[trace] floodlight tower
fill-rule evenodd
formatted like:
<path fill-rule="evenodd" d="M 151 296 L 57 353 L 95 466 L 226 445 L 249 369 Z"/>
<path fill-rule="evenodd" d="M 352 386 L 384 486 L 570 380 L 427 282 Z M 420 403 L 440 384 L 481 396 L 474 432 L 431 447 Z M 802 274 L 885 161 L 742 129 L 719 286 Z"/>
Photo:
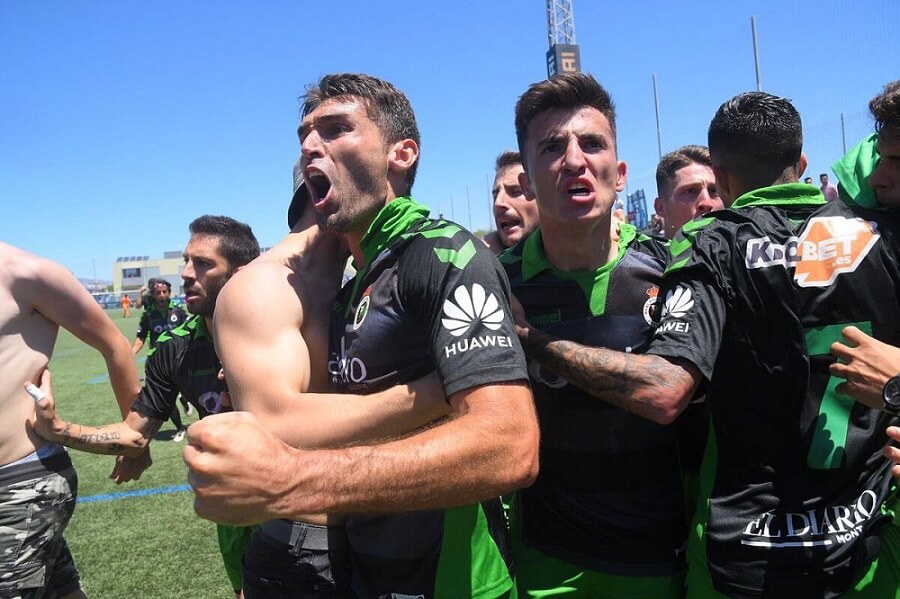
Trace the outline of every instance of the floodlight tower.
<path fill-rule="evenodd" d="M 547 0 L 549 49 L 546 55 L 548 78 L 560 73 L 580 71 L 580 51 L 576 44 L 575 33 L 574 13 L 572 0 Z"/>

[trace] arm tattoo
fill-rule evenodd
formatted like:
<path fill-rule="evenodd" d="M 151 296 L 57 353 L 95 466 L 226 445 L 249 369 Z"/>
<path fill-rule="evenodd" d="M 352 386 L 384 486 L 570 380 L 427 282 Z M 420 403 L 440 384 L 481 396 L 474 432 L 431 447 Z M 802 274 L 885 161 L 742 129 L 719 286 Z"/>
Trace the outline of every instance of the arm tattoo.
<path fill-rule="evenodd" d="M 677 393 L 681 390 L 693 387 L 693 378 L 683 367 L 664 358 L 652 355 L 639 355 L 596 347 L 587 346 L 571 341 L 558 339 L 532 328 L 523 344 L 529 356 L 568 381 L 595 396 L 619 407 L 649 418 L 659 408 L 654 401 L 666 391 Z"/>
<path fill-rule="evenodd" d="M 71 428 L 72 424 L 67 422 L 62 434 L 61 445 L 65 446 L 69 446 L 69 443 L 71 435 Z"/>

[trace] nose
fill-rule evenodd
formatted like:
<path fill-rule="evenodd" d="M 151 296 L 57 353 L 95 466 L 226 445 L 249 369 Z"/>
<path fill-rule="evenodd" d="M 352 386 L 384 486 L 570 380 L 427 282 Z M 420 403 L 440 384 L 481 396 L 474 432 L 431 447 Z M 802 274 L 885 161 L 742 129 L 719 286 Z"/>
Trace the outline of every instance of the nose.
<path fill-rule="evenodd" d="M 189 261 L 185 263 L 184 269 L 182 270 L 181 277 L 184 281 L 187 281 L 195 278 L 194 267 L 193 269 L 192 261 Z"/>
<path fill-rule="evenodd" d="M 878 164 L 869 177 L 869 183 L 872 188 L 883 188 L 888 186 L 888 181 L 886 164 L 886 160 L 881 159 Z"/>
<path fill-rule="evenodd" d="M 585 167 L 585 159 L 584 154 L 579 144 L 577 139 L 573 138 L 568 143 L 563 158 L 563 165 L 566 170 L 571 172 L 575 172 L 579 171 Z"/>
<path fill-rule="evenodd" d="M 320 157 L 323 155 L 322 148 L 322 140 L 317 131 L 313 127 L 301 142 L 301 157 L 307 164 L 313 157 Z"/>
<path fill-rule="evenodd" d="M 714 203 L 713 198 L 707 187 L 703 187 L 700 192 L 697 199 L 695 212 L 704 214 L 710 211 L 714 208 Z"/>

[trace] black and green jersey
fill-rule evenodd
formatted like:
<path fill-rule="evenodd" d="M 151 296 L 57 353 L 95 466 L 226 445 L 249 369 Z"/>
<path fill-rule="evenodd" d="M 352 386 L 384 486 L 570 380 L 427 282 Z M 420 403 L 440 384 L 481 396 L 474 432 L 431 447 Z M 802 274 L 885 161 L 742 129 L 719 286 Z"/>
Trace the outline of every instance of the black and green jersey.
<path fill-rule="evenodd" d="M 709 382 L 707 392 L 711 413 L 711 427 L 701 477 L 697 533 L 688 543 L 692 562 L 706 563 L 715 589 L 730 596 L 833 596 L 844 591 L 872 560 L 883 503 L 890 487 L 889 463 L 881 454 L 890 417 L 834 392 L 839 381 L 829 375 L 830 344 L 841 339 L 841 328 L 852 324 L 888 343 L 900 345 L 900 268 L 897 261 L 896 223 L 886 223 L 893 215 L 852 210 L 838 201 L 826 203 L 821 193 L 811 186 L 792 184 L 761 189 L 738 198 L 732 209 L 685 225 L 671 245 L 671 256 L 661 288 L 662 316 L 649 353 L 691 361 Z"/>
<path fill-rule="evenodd" d="M 367 393 L 412 380 L 437 369 L 447 396 L 475 386 L 527 378 L 524 356 L 512 325 L 508 301 L 508 283 L 498 262 L 482 242 L 454 223 L 426 218 L 429 211 L 409 198 L 399 198 L 383 207 L 361 242 L 367 264 L 341 291 L 332 316 L 329 371 L 333 385 L 339 390 Z M 345 527 L 354 556 L 353 590 L 359 597 L 497 597 L 510 589 L 511 582 L 480 505 L 416 512 L 366 519 L 351 519 Z"/>
<path fill-rule="evenodd" d="M 541 427 L 541 468 L 535 485 L 518 492 L 523 543 L 561 560 L 604 573 L 628 576 L 663 576 L 684 569 L 683 551 L 687 533 L 674 427 L 663 426 L 602 401 L 530 359 L 528 367 Z M 636 353 L 644 352 L 652 336 L 652 317 L 664 264 L 658 257 L 663 244 L 638 235 L 633 226 L 621 225 L 617 258 L 593 272 L 563 272 L 555 269 L 545 257 L 540 230 L 501 255 L 513 293 L 522 304 L 529 322 L 551 335 L 583 344 Z"/>
<path fill-rule="evenodd" d="M 224 383 L 217 378 L 221 366 L 203 316 L 195 315 L 179 326 L 160 335 L 154 348 L 150 351 L 145 367 L 145 381 L 144 386 L 132 409 L 148 417 L 159 420 L 167 420 L 176 404 L 176 398 L 180 393 L 197 408 L 201 418 L 222 411 L 221 394 L 225 389 Z"/>
<path fill-rule="evenodd" d="M 161 334 L 165 332 L 173 329 L 183 323 L 188 317 L 186 313 L 175 300 L 170 300 L 168 308 L 164 313 L 157 309 L 156 304 L 151 304 L 144 309 L 141 315 L 137 332 L 136 337 L 142 340 L 146 340 L 149 335 L 149 346 L 151 349 Z"/>

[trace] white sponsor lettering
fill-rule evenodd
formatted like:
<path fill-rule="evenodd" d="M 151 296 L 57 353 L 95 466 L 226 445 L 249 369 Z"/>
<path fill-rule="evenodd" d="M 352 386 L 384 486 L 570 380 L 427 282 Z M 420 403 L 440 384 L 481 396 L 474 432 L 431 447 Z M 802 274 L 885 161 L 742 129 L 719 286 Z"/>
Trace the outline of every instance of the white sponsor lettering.
<path fill-rule="evenodd" d="M 474 349 L 478 349 L 488 347 L 500 347 L 507 348 L 512 347 L 512 341 L 510 337 L 506 336 L 484 335 L 476 337 L 462 339 L 444 348 L 446 357 L 448 358 Z"/>
<path fill-rule="evenodd" d="M 741 541 L 743 545 L 780 548 L 825 546 L 837 543 L 846 543 L 859 537 L 862 532 L 863 524 L 879 511 L 877 494 L 870 490 L 865 490 L 850 506 L 841 505 L 809 510 L 802 512 L 785 512 L 779 513 L 769 512 L 749 522 L 744 529 Z"/>
<path fill-rule="evenodd" d="M 366 379 L 367 371 L 365 364 L 360 358 L 356 357 L 348 358 L 346 351 L 346 341 L 342 336 L 340 344 L 340 355 L 336 357 L 328 362 L 328 371 L 333 381 L 345 384 L 352 383 L 361 383 Z"/>

